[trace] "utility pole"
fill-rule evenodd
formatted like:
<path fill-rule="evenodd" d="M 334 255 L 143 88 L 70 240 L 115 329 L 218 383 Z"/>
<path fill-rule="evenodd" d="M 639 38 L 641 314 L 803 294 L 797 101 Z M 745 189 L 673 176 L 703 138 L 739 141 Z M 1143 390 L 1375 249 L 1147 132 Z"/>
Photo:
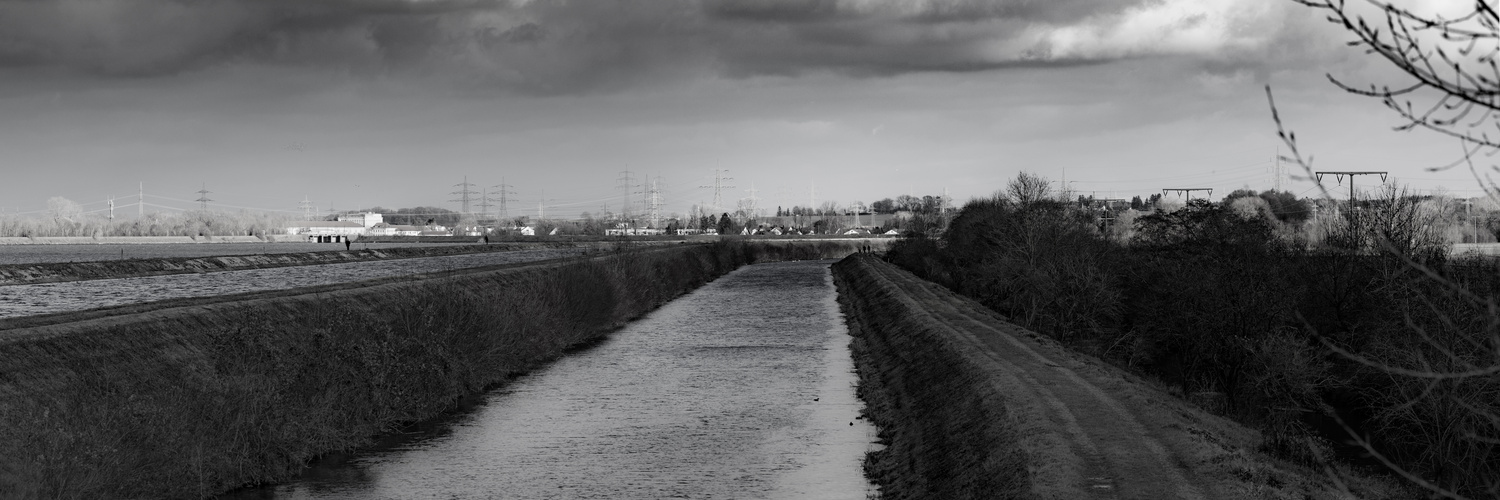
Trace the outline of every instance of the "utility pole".
<path fill-rule="evenodd" d="M 114 220 L 115 216 L 115 201 L 112 195 L 108 199 L 109 210 L 110 210 L 109 220 Z"/>
<path fill-rule="evenodd" d="M 1321 171 L 1315 173 L 1317 182 L 1321 184 L 1321 180 L 1325 174 L 1330 175 L 1334 175 L 1337 182 L 1341 184 L 1344 176 L 1350 177 L 1349 196 L 1349 201 L 1352 207 L 1355 194 L 1355 188 L 1353 178 L 1358 175 L 1379 175 L 1383 184 L 1387 180 L 1388 171 Z"/>
<path fill-rule="evenodd" d="M 544 218 L 545 210 L 545 197 L 544 190 L 539 190 L 538 213 L 538 223 Z"/>
<path fill-rule="evenodd" d="M 1209 196 L 1212 196 L 1213 188 L 1164 188 L 1162 190 L 1164 198 L 1169 192 L 1178 192 L 1184 195 L 1187 200 L 1191 201 L 1191 193 L 1195 191 L 1205 191 L 1209 193 Z"/>
<path fill-rule="evenodd" d="M 945 231 L 948 226 L 949 222 L 949 211 L 950 197 L 948 188 L 944 186 L 944 193 L 939 206 L 942 223 L 942 227 Z"/>
<path fill-rule="evenodd" d="M 749 201 L 747 209 L 748 209 L 747 219 L 756 217 L 757 205 L 759 198 L 756 194 L 758 191 L 754 186 L 753 181 L 750 188 L 746 191 L 751 195 L 745 199 Z"/>
<path fill-rule="evenodd" d="M 734 179 L 731 177 L 724 177 L 723 174 L 728 172 L 728 170 L 715 169 L 714 185 L 699 186 L 703 189 L 708 189 L 710 188 L 714 190 L 713 204 L 714 212 L 719 212 L 723 211 L 722 194 L 722 190 L 727 188 L 731 189 L 735 187 L 724 183 Z"/>
<path fill-rule="evenodd" d="M 299 203 L 299 207 L 303 213 L 303 220 L 311 221 L 316 208 L 305 194 L 304 200 Z"/>
<path fill-rule="evenodd" d="M 144 198 L 143 197 L 143 182 L 138 184 L 138 201 L 137 205 L 138 209 L 138 219 L 142 219 L 143 217 Z"/>
<path fill-rule="evenodd" d="M 201 190 L 197 191 L 200 195 L 199 199 L 193 200 L 200 203 L 200 209 L 206 211 L 207 209 L 207 203 L 213 200 L 207 198 L 207 196 L 211 191 L 206 190 L 206 183 L 204 183 Z"/>
<path fill-rule="evenodd" d="M 509 217 L 507 204 L 508 200 L 508 196 L 516 194 L 512 190 L 513 186 L 507 185 L 503 176 L 501 184 L 495 185 L 493 187 L 498 189 L 499 199 L 499 206 L 498 217 L 501 219 L 505 219 Z"/>
<path fill-rule="evenodd" d="M 477 205 L 481 210 L 481 218 L 487 217 L 489 214 L 489 207 L 494 206 L 490 202 L 491 200 L 485 188 L 482 187 L 480 201 Z"/>
<path fill-rule="evenodd" d="M 631 219 L 630 213 L 631 209 L 630 204 L 630 195 L 634 185 L 631 173 L 628 169 L 621 172 L 621 177 L 617 179 L 618 186 L 623 192 L 622 210 L 621 214 L 622 220 L 627 221 Z M 631 229 L 635 228 L 632 222 Z"/>
<path fill-rule="evenodd" d="M 1285 175 L 1284 169 L 1279 152 L 1279 146 L 1278 144 L 1276 154 L 1273 158 L 1273 163 L 1272 170 L 1274 176 L 1273 181 L 1274 190 L 1278 193 L 1282 191 L 1282 181 Z"/>
<path fill-rule="evenodd" d="M 662 189 L 662 178 L 659 174 L 655 179 L 651 180 L 648 187 L 648 193 L 647 200 L 649 218 L 651 222 L 651 227 L 660 229 L 661 208 L 663 205 L 663 201 L 661 193 Z"/>
<path fill-rule="evenodd" d="M 461 217 L 465 217 L 469 215 L 471 210 L 471 194 L 479 194 L 471 190 L 474 184 L 467 182 L 467 176 L 464 176 L 464 181 L 453 186 L 460 187 L 460 191 L 451 192 L 450 194 L 460 195 L 459 199 L 451 200 L 449 202 L 461 202 Z"/>
<path fill-rule="evenodd" d="M 817 208 L 816 199 L 816 189 L 815 182 L 810 183 L 810 196 L 809 215 Z"/>

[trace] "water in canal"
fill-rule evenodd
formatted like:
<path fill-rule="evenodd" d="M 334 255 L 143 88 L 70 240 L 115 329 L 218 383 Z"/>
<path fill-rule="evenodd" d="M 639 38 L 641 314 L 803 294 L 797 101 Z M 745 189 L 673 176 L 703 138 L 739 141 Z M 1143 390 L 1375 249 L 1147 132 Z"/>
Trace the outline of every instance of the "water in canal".
<path fill-rule="evenodd" d="M 317 464 L 304 475 L 279 486 L 239 491 L 224 498 L 247 499 L 693 498 L 772 498 L 864 499 L 875 492 L 860 469 L 863 455 L 875 445 L 875 429 L 857 416 L 862 403 L 854 396 L 855 377 L 847 346 L 848 340 L 826 261 L 763 264 L 742 268 L 628 325 L 599 346 L 569 356 L 485 396 L 477 407 L 392 444 Z"/>

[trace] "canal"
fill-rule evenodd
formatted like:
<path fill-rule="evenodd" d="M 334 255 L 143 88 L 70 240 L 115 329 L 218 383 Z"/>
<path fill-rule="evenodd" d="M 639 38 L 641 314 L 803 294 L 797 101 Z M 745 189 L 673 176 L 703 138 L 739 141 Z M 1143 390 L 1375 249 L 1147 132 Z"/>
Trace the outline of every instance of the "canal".
<path fill-rule="evenodd" d="M 875 428 L 860 418 L 847 334 L 826 260 L 749 265 L 710 283 L 613 333 L 607 341 L 569 356 L 483 396 L 476 405 L 447 418 L 419 425 L 368 450 L 325 458 L 299 477 L 283 484 L 233 492 L 226 499 L 709 498 L 774 498 L 865 499 L 878 493 L 862 475 L 862 456 L 876 445 Z"/>

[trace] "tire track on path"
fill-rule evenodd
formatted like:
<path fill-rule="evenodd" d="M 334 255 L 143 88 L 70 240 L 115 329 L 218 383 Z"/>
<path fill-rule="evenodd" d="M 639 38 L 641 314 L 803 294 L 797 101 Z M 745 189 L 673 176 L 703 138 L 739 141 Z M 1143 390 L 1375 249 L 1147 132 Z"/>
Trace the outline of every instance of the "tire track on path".
<path fill-rule="evenodd" d="M 1119 401 L 1063 364 L 1068 361 L 1049 358 L 1016 337 L 1022 329 L 1005 323 L 1006 329 L 996 328 L 999 318 L 972 313 L 974 309 L 956 307 L 966 300 L 936 286 L 916 281 L 914 277 L 889 265 L 873 265 L 883 280 L 904 292 L 904 299 L 913 302 L 913 310 L 923 310 L 956 333 L 955 338 L 972 346 L 976 352 L 996 361 L 1004 375 L 1024 383 L 1022 387 L 1006 387 L 1004 392 L 1037 402 L 1046 408 L 1046 417 L 1067 439 L 1077 458 L 1070 473 L 1054 474 L 1058 479 L 1082 477 L 1082 482 L 1072 482 L 1073 492 L 1057 491 L 1060 497 L 1073 497 L 1084 492 L 1095 498 L 1202 500 L 1205 496 L 1165 446 Z"/>

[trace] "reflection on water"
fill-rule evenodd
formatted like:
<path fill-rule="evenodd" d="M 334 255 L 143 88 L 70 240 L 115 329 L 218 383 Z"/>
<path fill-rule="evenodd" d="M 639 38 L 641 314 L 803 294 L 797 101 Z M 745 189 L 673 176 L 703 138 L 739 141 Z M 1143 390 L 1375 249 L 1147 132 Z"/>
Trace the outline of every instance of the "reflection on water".
<path fill-rule="evenodd" d="M 483 266 L 526 262 L 579 255 L 587 250 L 579 248 L 510 251 L 403 259 L 240 270 L 197 274 L 184 274 L 53 283 L 0 286 L 0 318 L 73 311 L 102 307 L 163 300 L 304 287 Z"/>
<path fill-rule="evenodd" d="M 864 498 L 873 491 L 863 476 L 860 463 L 875 439 L 875 429 L 857 416 L 861 404 L 852 393 L 855 379 L 827 262 L 794 262 L 749 266 L 724 277 L 614 333 L 608 342 L 562 359 L 547 368 L 484 396 L 479 407 L 370 450 L 318 463 L 303 476 L 283 485 L 237 492 L 225 498 L 246 499 L 569 498 Z"/>

